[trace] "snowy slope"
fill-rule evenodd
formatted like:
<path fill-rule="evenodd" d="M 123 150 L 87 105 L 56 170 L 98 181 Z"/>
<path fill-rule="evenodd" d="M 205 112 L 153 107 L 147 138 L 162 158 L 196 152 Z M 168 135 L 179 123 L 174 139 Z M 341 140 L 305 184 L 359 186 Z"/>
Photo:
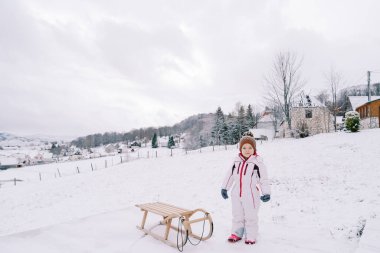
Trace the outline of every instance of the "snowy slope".
<path fill-rule="evenodd" d="M 287 139 L 258 143 L 259 152 L 267 165 L 272 181 L 272 200 L 262 205 L 260 212 L 260 234 L 257 245 L 249 246 L 240 243 L 233 245 L 226 243 L 231 221 L 230 200 L 223 200 L 220 196 L 220 185 L 224 175 L 237 151 L 232 147 L 226 151 L 222 150 L 150 159 L 140 159 L 105 169 L 42 181 L 31 180 L 13 187 L 0 187 L 0 248 L 2 253 L 25 252 L 142 252 L 176 252 L 176 250 L 148 236 L 144 235 L 134 227 L 140 223 L 143 214 L 134 205 L 140 203 L 156 201 L 168 202 L 188 209 L 203 208 L 211 213 L 215 226 L 213 237 L 197 246 L 185 245 L 185 252 L 292 252 L 355 252 L 361 244 L 357 234 L 362 232 L 368 246 L 374 241 L 378 230 L 376 221 L 380 214 L 380 172 L 377 167 L 380 162 L 379 149 L 380 129 L 372 129 L 353 134 L 344 132 L 318 135 L 304 139 Z M 2 177 L 8 173 L 16 173 L 12 171 L 0 171 Z M 153 215 L 151 222 L 159 221 Z M 366 235 L 366 226 L 371 227 L 368 231 Z"/>

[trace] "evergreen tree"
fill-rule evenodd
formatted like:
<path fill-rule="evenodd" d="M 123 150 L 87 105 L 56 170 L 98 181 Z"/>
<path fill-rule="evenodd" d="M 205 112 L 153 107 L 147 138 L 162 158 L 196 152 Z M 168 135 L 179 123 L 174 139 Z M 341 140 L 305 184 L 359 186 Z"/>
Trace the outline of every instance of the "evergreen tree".
<path fill-rule="evenodd" d="M 175 146 L 175 144 L 173 136 L 170 136 L 168 142 L 168 146 L 167 144 L 168 148 L 174 148 Z"/>
<path fill-rule="evenodd" d="M 237 121 L 237 125 L 239 133 L 239 140 L 243 133 L 249 130 L 247 126 L 245 112 L 245 110 L 243 106 L 240 106 L 238 113 Z"/>
<path fill-rule="evenodd" d="M 157 134 L 155 132 L 152 139 L 152 148 L 158 148 L 157 138 Z"/>
<path fill-rule="evenodd" d="M 207 145 L 206 141 L 202 136 L 201 134 L 199 137 L 199 144 L 201 148 L 204 147 L 208 146 Z"/>
<path fill-rule="evenodd" d="M 247 109 L 246 116 L 246 124 L 249 129 L 253 128 L 255 125 L 256 124 L 251 105 L 249 104 Z"/>
<path fill-rule="evenodd" d="M 228 125 L 225 121 L 222 127 L 222 136 L 223 144 L 228 144 L 230 143 L 230 139 Z"/>
<path fill-rule="evenodd" d="M 211 134 L 214 139 L 215 139 L 215 143 L 218 145 L 220 145 L 224 138 L 226 127 L 225 119 L 224 114 L 220 106 L 217 109 L 215 117 L 215 123 Z"/>
<path fill-rule="evenodd" d="M 231 121 L 228 126 L 228 143 L 231 144 L 236 144 L 240 139 L 240 128 L 237 123 L 236 121 Z"/>
<path fill-rule="evenodd" d="M 61 153 L 62 147 L 60 146 L 55 142 L 53 142 L 51 147 L 50 152 L 55 155 L 59 155 Z"/>
<path fill-rule="evenodd" d="M 352 132 L 356 132 L 359 130 L 360 126 L 360 117 L 358 112 L 354 111 L 348 111 L 350 112 L 346 112 L 345 117 L 345 124 L 346 128 Z"/>

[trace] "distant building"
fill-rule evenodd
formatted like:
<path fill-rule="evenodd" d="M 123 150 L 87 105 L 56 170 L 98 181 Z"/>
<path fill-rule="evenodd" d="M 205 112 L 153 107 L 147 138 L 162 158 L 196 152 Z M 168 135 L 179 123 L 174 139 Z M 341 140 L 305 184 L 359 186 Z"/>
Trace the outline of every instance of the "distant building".
<path fill-rule="evenodd" d="M 376 128 L 380 127 L 380 96 L 371 96 L 371 100 L 370 102 L 368 96 L 349 96 L 348 98 L 349 100 L 350 110 L 354 110 L 358 112 L 360 116 L 361 122 L 361 128 L 363 129 L 372 128 Z"/>
<path fill-rule="evenodd" d="M 264 140 L 270 138 L 270 139 L 275 137 L 278 126 L 277 128 L 278 123 L 277 123 L 273 114 L 273 112 L 266 108 L 266 110 L 261 114 L 259 119 L 256 125 L 256 128 L 250 130 L 254 135 L 257 140 L 259 139 Z"/>
<path fill-rule="evenodd" d="M 109 144 L 105 146 L 105 151 L 108 153 L 112 153 L 117 151 L 117 147 L 116 149 L 115 145 L 111 144 Z"/>
<path fill-rule="evenodd" d="M 141 147 L 141 143 L 136 141 L 134 141 L 130 144 L 130 148 L 134 148 Z"/>
<path fill-rule="evenodd" d="M 334 128 L 333 120 L 333 116 L 325 105 L 321 103 L 314 97 L 306 95 L 307 96 L 300 96 L 300 100 L 292 105 L 290 112 L 291 121 L 292 127 L 292 131 L 289 130 L 288 125 L 284 120 L 280 125 L 279 136 L 282 137 L 291 137 L 292 135 L 295 137 L 305 137 L 321 133 L 331 132 Z"/>

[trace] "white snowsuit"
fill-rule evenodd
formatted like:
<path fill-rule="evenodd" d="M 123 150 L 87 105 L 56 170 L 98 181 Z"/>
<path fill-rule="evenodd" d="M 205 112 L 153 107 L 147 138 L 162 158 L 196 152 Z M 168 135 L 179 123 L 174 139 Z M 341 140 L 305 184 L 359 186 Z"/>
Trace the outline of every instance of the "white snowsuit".
<path fill-rule="evenodd" d="M 229 169 L 222 185 L 222 189 L 229 190 L 233 186 L 231 191 L 232 209 L 232 233 L 242 237 L 245 231 L 247 241 L 248 240 L 255 241 L 258 234 L 258 212 L 260 205 L 260 190 L 263 195 L 271 193 L 267 172 L 266 168 L 261 157 L 257 155 L 252 155 L 246 160 L 241 153 L 239 155 Z"/>

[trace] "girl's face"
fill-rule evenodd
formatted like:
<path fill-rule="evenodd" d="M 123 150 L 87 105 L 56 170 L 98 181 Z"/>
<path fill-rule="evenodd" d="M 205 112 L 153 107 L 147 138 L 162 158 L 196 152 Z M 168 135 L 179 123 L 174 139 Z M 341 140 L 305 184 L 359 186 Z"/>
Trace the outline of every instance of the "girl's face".
<path fill-rule="evenodd" d="M 248 143 L 247 143 L 243 145 L 242 148 L 242 152 L 243 156 L 247 158 L 252 155 L 254 154 L 254 150 L 252 146 Z"/>

